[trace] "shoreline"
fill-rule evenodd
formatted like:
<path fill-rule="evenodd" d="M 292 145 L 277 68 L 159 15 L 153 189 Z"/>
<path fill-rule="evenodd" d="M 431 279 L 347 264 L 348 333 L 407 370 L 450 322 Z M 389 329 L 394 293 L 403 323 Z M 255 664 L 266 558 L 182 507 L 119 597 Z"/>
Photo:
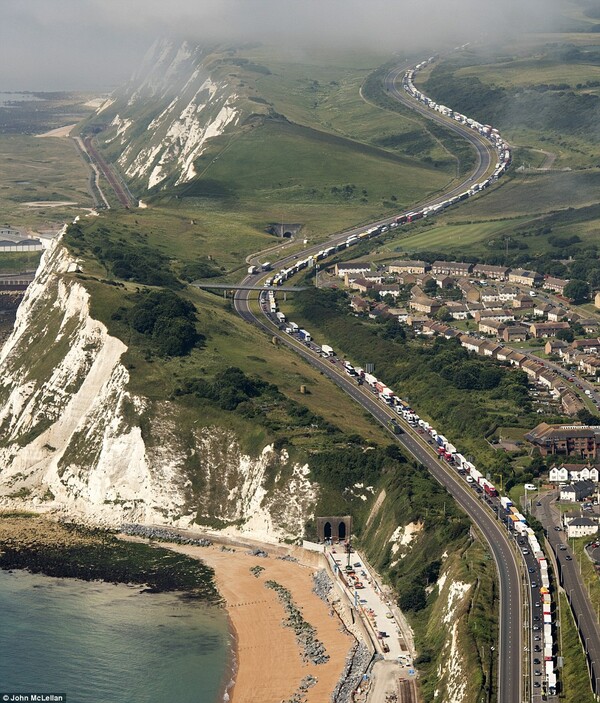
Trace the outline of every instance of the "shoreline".
<path fill-rule="evenodd" d="M 34 514 L 0 513 L 0 568 L 21 570 L 66 578 L 134 585 L 146 592 L 171 592 L 225 608 L 229 633 L 228 660 L 217 700 L 232 703 L 321 703 L 342 687 L 357 684 L 349 674 L 349 663 L 363 664 L 364 652 L 357 658 L 356 651 L 365 645 L 362 634 L 351 623 L 346 603 L 335 588 L 327 594 L 320 582 L 317 587 L 313 575 L 323 570 L 329 576 L 325 559 L 321 553 L 298 547 L 260 543 L 256 541 L 207 535 L 195 540 L 180 532 L 181 542 L 130 534 L 118 534 L 65 524 Z"/>
<path fill-rule="evenodd" d="M 224 688 L 224 699 L 234 703 L 282 703 L 301 693 L 307 703 L 318 703 L 328 700 L 345 673 L 347 661 L 357 642 L 329 601 L 325 602 L 313 590 L 313 574 L 320 566 L 274 557 L 257 557 L 240 548 L 202 547 L 174 544 L 168 548 L 201 560 L 214 570 L 216 583 L 231 622 L 234 635 L 232 642 L 232 686 Z M 265 584 L 273 581 L 287 589 L 306 622 L 316 630 L 316 637 L 323 645 L 330 660 L 323 664 L 308 661 L 294 632 L 285 622 L 286 612 L 277 594 Z M 250 570 L 258 566 L 263 568 L 256 576 Z"/>

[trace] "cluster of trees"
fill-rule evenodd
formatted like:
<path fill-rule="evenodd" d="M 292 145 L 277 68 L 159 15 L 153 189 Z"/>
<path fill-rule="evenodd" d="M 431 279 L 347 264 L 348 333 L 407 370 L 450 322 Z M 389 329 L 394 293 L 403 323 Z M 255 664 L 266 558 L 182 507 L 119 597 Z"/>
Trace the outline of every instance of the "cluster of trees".
<path fill-rule="evenodd" d="M 128 308 L 121 308 L 113 315 L 113 319 L 126 320 L 135 331 L 144 336 L 154 351 L 163 356 L 182 356 L 187 354 L 204 340 L 203 336 L 196 331 L 196 309 L 194 305 L 173 292 L 167 291 L 146 291 L 135 294 L 131 299 L 133 305 Z"/>
<path fill-rule="evenodd" d="M 310 428 L 333 435 L 339 433 L 339 429 L 294 400 L 285 397 L 274 384 L 269 383 L 256 376 L 249 376 L 238 367 L 229 367 L 217 373 L 211 380 L 198 378 L 187 381 L 175 391 L 175 395 L 192 395 L 197 398 L 210 400 L 223 410 L 239 413 L 245 417 L 255 419 L 263 426 L 275 432 L 292 428 Z"/>
<path fill-rule="evenodd" d="M 396 445 L 391 445 L 386 448 L 355 446 L 346 447 L 324 451 L 312 455 L 310 461 L 311 473 L 315 480 L 322 484 L 341 492 L 358 482 L 367 485 L 376 485 L 383 472 L 396 470 L 406 461 Z"/>
<path fill-rule="evenodd" d="M 279 394 L 277 387 L 264 381 L 257 377 L 250 377 L 237 367 L 229 367 L 215 375 L 212 380 L 198 379 L 189 380 L 176 393 L 181 395 L 192 394 L 200 398 L 204 398 L 214 401 L 222 410 L 235 411 L 241 404 L 268 394 L 275 396 Z"/>

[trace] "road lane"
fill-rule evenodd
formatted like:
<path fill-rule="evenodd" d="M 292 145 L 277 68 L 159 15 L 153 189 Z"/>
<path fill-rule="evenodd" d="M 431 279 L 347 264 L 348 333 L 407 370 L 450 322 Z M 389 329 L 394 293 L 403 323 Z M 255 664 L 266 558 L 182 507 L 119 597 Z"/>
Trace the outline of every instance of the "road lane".
<path fill-rule="evenodd" d="M 500 599 L 498 665 L 498 703 L 521 703 L 522 675 L 522 620 L 523 604 L 519 563 L 502 523 L 459 477 L 433 453 L 423 440 L 406 425 L 404 434 L 397 436 L 392 434 L 388 427 L 389 418 L 393 417 L 402 423 L 400 419 L 378 400 L 370 391 L 354 383 L 330 362 L 324 360 L 301 343 L 255 315 L 249 304 L 250 291 L 237 291 L 234 297 L 234 307 L 241 317 L 291 348 L 340 387 L 385 427 L 395 439 L 401 443 L 449 492 L 467 513 L 488 544 L 498 570 Z M 496 155 L 491 144 L 478 140 L 470 129 L 440 121 L 444 126 L 466 138 L 477 148 L 479 156 L 476 171 L 450 192 L 424 204 L 434 204 L 464 190 L 472 180 L 486 174 L 495 161 Z M 365 227 L 361 226 L 332 237 L 328 245 L 345 239 L 350 235 L 364 231 Z M 273 265 L 278 270 L 294 260 L 294 255 L 289 255 Z M 243 284 L 258 283 L 264 274 L 247 275 Z M 317 252 L 323 244 L 304 249 L 304 256 Z M 425 117 L 434 118 L 436 114 L 426 110 Z M 382 220 L 382 224 L 392 222 L 395 217 Z M 396 74 L 396 79 L 404 69 L 399 67 Z M 407 99 L 402 94 L 401 102 Z M 386 81 L 392 79 L 389 73 Z"/>

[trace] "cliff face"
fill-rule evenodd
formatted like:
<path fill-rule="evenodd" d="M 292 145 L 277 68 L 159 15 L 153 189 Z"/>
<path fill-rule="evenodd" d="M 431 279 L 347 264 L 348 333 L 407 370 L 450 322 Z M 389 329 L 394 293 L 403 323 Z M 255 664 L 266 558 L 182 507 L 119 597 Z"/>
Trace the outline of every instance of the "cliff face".
<path fill-rule="evenodd" d="M 153 402 L 128 392 L 129 373 L 120 360 L 127 347 L 90 315 L 89 294 L 75 274 L 76 262 L 58 240 L 44 254 L 35 279 L 18 310 L 15 328 L 0 353 L 0 505 L 44 508 L 95 522 L 116 525 L 123 521 L 184 525 L 195 523 L 247 531 L 265 539 L 299 536 L 316 497 L 304 467 L 291 464 L 286 456 L 266 446 L 257 459 L 243 454 L 233 431 L 220 427 L 202 427 L 183 437 L 178 431 L 169 402 Z M 194 466 L 194 482 L 190 476 L 190 461 Z"/>
<path fill-rule="evenodd" d="M 95 120 L 107 125 L 98 142 L 119 165 L 129 182 L 138 192 L 164 186 L 186 183 L 196 176 L 195 161 L 204 153 L 215 138 L 235 132 L 250 113 L 265 113 L 265 106 L 247 101 L 248 82 L 243 75 L 247 62 L 235 58 L 232 51 L 213 51 L 186 41 L 177 44 L 163 39 L 152 46 L 139 69 L 128 83 L 99 108 Z"/>

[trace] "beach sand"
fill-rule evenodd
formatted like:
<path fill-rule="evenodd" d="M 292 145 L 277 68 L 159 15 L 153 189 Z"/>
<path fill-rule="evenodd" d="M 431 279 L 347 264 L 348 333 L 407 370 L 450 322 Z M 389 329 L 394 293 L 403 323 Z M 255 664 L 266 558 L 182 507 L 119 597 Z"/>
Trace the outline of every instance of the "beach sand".
<path fill-rule="evenodd" d="M 240 547 L 234 552 L 221 551 L 219 547 L 203 548 L 172 544 L 171 549 L 199 558 L 215 570 L 217 587 L 224 599 L 237 639 L 237 669 L 231 703 L 280 703 L 293 695 L 302 679 L 310 674 L 318 679 L 318 683 L 307 691 L 306 703 L 321 703 L 328 700 L 343 672 L 345 661 L 355 639 L 343 632 L 339 617 L 331 614 L 330 607 L 312 592 L 312 575 L 315 568 L 277 559 L 273 556 L 262 558 L 247 555 Z M 284 609 L 275 592 L 264 585 L 269 578 L 289 589 L 296 605 L 302 609 L 304 619 L 317 630 L 317 636 L 324 644 L 330 659 L 326 664 L 317 665 L 302 662 L 301 651 L 292 629 L 283 626 Z M 249 570 L 256 565 L 263 566 L 264 570 L 257 579 Z"/>

